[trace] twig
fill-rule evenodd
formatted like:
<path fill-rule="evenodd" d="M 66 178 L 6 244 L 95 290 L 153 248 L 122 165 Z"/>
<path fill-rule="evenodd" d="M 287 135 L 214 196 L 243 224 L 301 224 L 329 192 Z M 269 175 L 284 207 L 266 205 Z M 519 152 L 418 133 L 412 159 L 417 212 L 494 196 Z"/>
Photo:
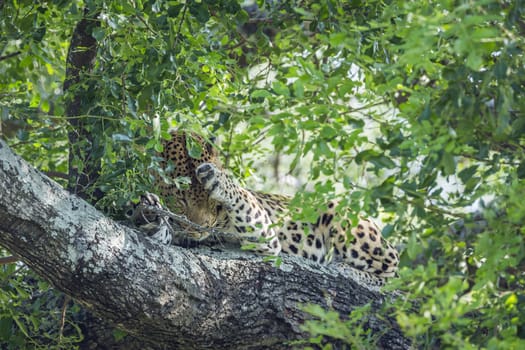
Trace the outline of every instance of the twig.
<path fill-rule="evenodd" d="M 180 225 L 184 227 L 189 227 L 199 232 L 206 232 L 210 234 L 210 236 L 217 238 L 221 237 L 226 238 L 232 238 L 238 240 L 239 236 L 236 234 L 224 232 L 211 227 L 205 227 L 193 222 L 183 215 L 173 213 L 170 211 L 154 206 L 139 204 L 135 210 L 136 214 L 131 218 L 132 221 L 134 216 L 135 218 L 141 213 L 145 211 L 152 212 L 161 216 L 167 217 L 175 221 Z M 193 239 L 196 241 L 200 241 L 204 240 L 207 236 L 200 239 Z M 173 228 L 171 228 L 171 225 L 167 224 L 172 232 L 174 232 Z"/>
<path fill-rule="evenodd" d="M 244 36 L 240 35 L 240 39 L 239 42 L 234 45 L 229 47 L 225 47 L 226 50 L 230 50 L 230 51 L 242 46 L 246 44 L 247 43 L 247 39 Z"/>
<path fill-rule="evenodd" d="M 126 116 L 126 75 L 124 72 L 121 76 L 122 91 L 121 104 L 121 112 L 123 116 Z"/>
<path fill-rule="evenodd" d="M 68 174 L 62 172 L 54 171 L 45 171 L 44 174 L 49 177 L 54 178 L 59 178 L 63 179 L 68 180 L 69 178 Z"/>
<path fill-rule="evenodd" d="M 67 306 L 71 299 L 71 297 L 67 295 L 66 294 L 64 301 L 61 312 L 61 320 L 59 332 L 59 343 L 62 341 L 63 337 L 63 333 L 65 325 L 65 320 L 66 316 Z"/>
<path fill-rule="evenodd" d="M 137 14 L 134 16 L 137 17 L 145 26 L 148 30 L 152 33 L 156 35 L 158 35 L 156 31 L 147 23 L 143 17 Z"/>
<path fill-rule="evenodd" d="M 0 56 L 0 61 L 2 61 L 13 57 L 21 54 L 23 52 L 19 51 L 18 51 L 11 53 L 4 56 Z"/>
<path fill-rule="evenodd" d="M 274 23 L 274 20 L 271 18 L 249 18 L 247 22 L 245 22 L 249 24 L 260 23 L 265 23 L 267 24 Z"/>
<path fill-rule="evenodd" d="M 185 19 L 185 17 L 187 10 L 188 7 L 186 3 L 184 3 L 180 21 L 177 31 L 176 39 L 175 37 L 176 42 L 178 42 L 181 34 L 182 26 L 183 23 Z"/>
<path fill-rule="evenodd" d="M 364 110 L 378 106 L 385 105 L 386 105 L 386 103 L 383 99 L 382 101 L 374 102 L 359 107 L 351 108 L 344 112 L 341 112 L 341 114 L 351 114 L 359 111 Z"/>
<path fill-rule="evenodd" d="M 15 256 L 9 256 L 7 257 L 0 257 L 0 265 L 8 264 L 17 262 L 18 260 L 19 262 L 19 258 Z"/>
<path fill-rule="evenodd" d="M 155 212 L 157 214 L 163 215 L 168 217 L 174 220 L 180 224 L 189 226 L 193 229 L 197 230 L 199 232 L 207 232 L 213 235 L 226 235 L 233 236 L 232 234 L 226 233 L 218 230 L 214 228 L 202 226 L 193 222 L 183 215 L 173 213 L 167 210 L 163 209 L 153 206 L 145 206 L 144 209 Z"/>

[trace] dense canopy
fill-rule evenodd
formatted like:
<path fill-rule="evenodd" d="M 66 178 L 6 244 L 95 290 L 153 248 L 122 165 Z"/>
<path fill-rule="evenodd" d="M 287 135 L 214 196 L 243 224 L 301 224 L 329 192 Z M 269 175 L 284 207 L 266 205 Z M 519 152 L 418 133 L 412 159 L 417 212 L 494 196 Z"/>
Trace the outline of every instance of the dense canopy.
<path fill-rule="evenodd" d="M 525 346 L 525 145 L 525 4 L 522 0 L 450 1 L 240 1 L 222 0 L 150 1 L 146 0 L 26 1 L 0 1 L 0 137 L 8 141 L 13 150 L 72 191 L 89 200 L 109 216 L 120 217 L 127 201 L 151 188 L 150 170 L 158 167 L 157 154 L 170 126 L 193 131 L 218 144 L 224 164 L 250 187 L 275 192 L 296 193 L 292 205 L 302 208 L 301 220 L 313 220 L 328 198 L 337 198 L 349 208 L 348 216 L 353 219 L 363 212 L 383 222 L 383 234 L 402 251 L 400 274 L 387 288 L 398 290 L 405 296 L 383 310 L 395 318 L 406 336 L 420 348 L 517 348 Z M 0 269 L 0 342 L 10 348 L 37 348 L 39 343 L 64 349 L 77 343 L 79 335 L 42 334 L 45 311 L 38 296 L 50 287 L 20 264 L 5 264 Z M 366 307 L 340 318 L 328 310 L 308 306 L 315 318 L 304 325 L 314 338 L 321 335 L 365 348 L 370 337 L 361 326 Z M 200 147 L 188 145 L 197 158 Z"/>

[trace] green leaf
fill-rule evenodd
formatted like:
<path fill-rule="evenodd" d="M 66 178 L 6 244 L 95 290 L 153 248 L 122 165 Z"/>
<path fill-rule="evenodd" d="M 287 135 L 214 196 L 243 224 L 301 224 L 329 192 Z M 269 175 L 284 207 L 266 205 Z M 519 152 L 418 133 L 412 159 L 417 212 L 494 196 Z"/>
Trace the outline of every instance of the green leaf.
<path fill-rule="evenodd" d="M 168 7 L 167 13 L 169 17 L 177 17 L 185 5 L 184 3 L 178 3 L 180 4 L 173 5 Z"/>
<path fill-rule="evenodd" d="M 381 153 L 375 150 L 370 149 L 361 152 L 356 155 L 355 159 L 356 163 L 361 164 L 365 162 L 370 162 L 376 166 L 376 168 L 381 168 L 392 169 L 396 167 L 396 166 L 392 159 Z"/>
<path fill-rule="evenodd" d="M 196 18 L 196 20 L 202 24 L 207 23 L 210 18 L 210 13 L 207 6 L 206 2 L 191 2 L 189 8 L 190 13 Z"/>
<path fill-rule="evenodd" d="M 266 90 L 255 90 L 250 94 L 251 98 L 266 98 L 272 96 L 270 92 Z"/>
<path fill-rule="evenodd" d="M 463 183 L 466 183 L 476 174 L 478 167 L 477 165 L 474 165 L 464 169 L 458 173 L 459 178 L 461 179 Z"/>
<path fill-rule="evenodd" d="M 337 131 L 332 127 L 328 125 L 324 125 L 321 130 L 320 135 L 322 138 L 330 140 L 331 139 L 337 135 Z"/>
<path fill-rule="evenodd" d="M 104 28 L 103 28 L 98 27 L 94 28 L 92 32 L 92 36 L 96 39 L 97 42 L 100 42 L 105 38 L 106 32 Z"/>
<path fill-rule="evenodd" d="M 307 206 L 305 207 L 303 207 L 301 211 L 301 216 L 302 220 L 307 222 L 314 223 L 316 222 L 319 216 L 319 215 L 318 211 L 314 208 Z"/>
<path fill-rule="evenodd" d="M 525 178 L 525 160 L 521 162 L 517 169 L 517 174 L 520 179 L 521 179 Z"/>
<path fill-rule="evenodd" d="M 295 80 L 293 84 L 293 88 L 294 96 L 300 99 L 302 99 L 304 96 L 304 86 L 302 81 L 300 80 Z"/>
<path fill-rule="evenodd" d="M 416 259 L 417 255 L 420 253 L 421 249 L 420 245 L 419 245 L 417 237 L 415 233 L 413 232 L 410 236 L 408 240 L 406 252 L 407 252 L 409 258 L 413 260 Z"/>
<path fill-rule="evenodd" d="M 477 71 L 481 69 L 484 63 L 482 58 L 480 55 L 480 53 L 474 50 L 469 53 L 467 57 L 466 64 L 469 68 L 475 71 Z"/>
<path fill-rule="evenodd" d="M 331 34 L 329 40 L 331 45 L 335 47 L 337 47 L 344 43 L 348 38 L 348 37 L 347 33 L 339 32 L 337 33 L 335 33 Z"/>
<path fill-rule="evenodd" d="M 290 92 L 288 88 L 284 83 L 278 81 L 274 81 L 276 82 L 273 82 L 272 87 L 273 91 L 278 95 L 283 95 L 287 97 L 291 96 L 290 95 Z"/>
<path fill-rule="evenodd" d="M 118 342 L 125 338 L 128 334 L 127 332 L 123 330 L 118 328 L 114 328 L 113 332 L 112 332 L 114 339 Z"/>
<path fill-rule="evenodd" d="M 19 316 L 13 316 L 13 319 L 16 324 L 17 325 L 19 330 L 27 337 L 29 337 L 29 334 L 27 328 L 22 320 L 20 320 Z"/>
<path fill-rule="evenodd" d="M 0 320 L 0 338 L 1 340 L 5 340 L 9 339 L 12 334 L 13 320 L 12 318 L 5 317 L 1 317 Z"/>
<path fill-rule="evenodd" d="M 445 175 L 453 175 L 456 169 L 456 162 L 454 157 L 451 153 L 445 152 L 443 152 L 441 163 L 444 174 Z"/>
<path fill-rule="evenodd" d="M 193 158 L 196 159 L 201 159 L 203 150 L 201 144 L 192 138 L 187 136 L 186 141 L 186 146 L 188 151 L 188 155 Z"/>
<path fill-rule="evenodd" d="M 394 226 L 390 224 L 388 224 L 384 226 L 381 233 L 384 238 L 386 239 L 392 234 L 394 230 Z"/>

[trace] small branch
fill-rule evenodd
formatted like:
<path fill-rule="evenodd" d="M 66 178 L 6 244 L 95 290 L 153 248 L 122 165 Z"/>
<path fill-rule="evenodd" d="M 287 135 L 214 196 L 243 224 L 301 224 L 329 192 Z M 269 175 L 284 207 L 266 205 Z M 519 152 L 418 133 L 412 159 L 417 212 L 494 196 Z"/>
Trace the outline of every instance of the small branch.
<path fill-rule="evenodd" d="M 18 260 L 19 262 L 19 258 L 15 256 L 9 256 L 7 257 L 0 257 L 0 265 L 3 265 L 17 262 Z"/>
<path fill-rule="evenodd" d="M 241 33 L 239 42 L 234 45 L 229 47 L 225 47 L 226 50 L 231 50 L 229 51 L 235 50 L 235 49 L 244 45 L 247 43 L 247 40 Z"/>
<path fill-rule="evenodd" d="M 62 341 L 63 337 L 63 333 L 65 325 L 66 314 L 67 308 L 68 303 L 71 301 L 71 297 L 67 295 L 66 295 L 64 300 L 63 305 L 61 312 L 61 320 L 59 332 L 59 343 Z"/>
<path fill-rule="evenodd" d="M 121 102 L 121 112 L 123 116 L 126 116 L 126 75 L 124 72 L 121 76 L 122 91 Z"/>
<path fill-rule="evenodd" d="M 264 23 L 269 24 L 274 23 L 274 20 L 271 18 L 251 18 L 245 23 L 253 24 Z"/>
<path fill-rule="evenodd" d="M 182 12 L 181 17 L 177 31 L 176 37 L 175 39 L 177 43 L 179 40 L 182 28 L 182 25 L 184 21 L 187 10 L 188 7 L 186 3 L 185 3 L 183 7 L 183 8 Z"/>
<path fill-rule="evenodd" d="M 453 212 L 440 207 L 434 204 L 430 203 L 426 204 L 426 203 L 423 205 L 424 209 L 425 209 L 431 212 L 438 214 L 452 217 L 458 219 L 464 219 L 468 217 L 468 214 L 461 213 L 457 212 Z M 409 199 L 397 198 L 397 201 L 401 202 L 401 200 L 403 200 L 407 203 L 414 206 L 418 206 L 419 204 L 414 200 Z M 400 189 L 404 191 L 401 187 L 397 186 Z"/>
<path fill-rule="evenodd" d="M 345 114 L 346 115 L 354 113 L 360 111 L 387 104 L 385 100 L 381 100 L 377 102 L 373 102 L 369 104 L 368 104 L 358 107 L 347 109 L 349 110 L 345 112 L 341 112 L 341 114 Z"/>
<path fill-rule="evenodd" d="M 19 51 L 18 51 L 11 53 L 4 56 L 0 56 L 0 61 L 2 61 L 16 56 L 21 54 L 23 52 Z"/>
<path fill-rule="evenodd" d="M 117 121 L 121 120 L 118 118 L 113 118 L 101 115 L 83 114 L 84 115 L 72 116 L 47 116 L 51 119 L 62 120 L 71 120 L 90 119 L 95 119 L 101 121 Z M 99 106 L 103 107 L 107 107 L 105 105 L 101 104 L 99 104 Z M 108 107 L 112 107 L 116 110 L 120 112 L 118 109 L 112 106 L 108 106 Z"/>
<path fill-rule="evenodd" d="M 135 15 L 145 26 L 152 34 L 158 35 L 158 33 L 147 23 L 143 17 L 137 14 L 138 15 Z"/>
<path fill-rule="evenodd" d="M 183 215 L 173 213 L 170 211 L 153 206 L 141 204 L 139 204 L 130 220 L 133 221 L 137 219 L 141 216 L 143 217 L 143 213 L 145 212 L 158 214 L 160 216 L 166 217 L 171 219 L 175 221 L 180 225 L 186 229 L 190 228 L 199 232 L 208 232 L 213 238 L 222 237 L 234 239 L 238 239 L 237 235 L 220 231 L 214 228 L 202 226 L 193 222 Z M 167 225 L 173 235 L 175 231 L 167 221 L 168 220 L 162 220 L 163 222 L 158 225 Z"/>
<path fill-rule="evenodd" d="M 67 180 L 69 179 L 68 175 L 66 173 L 55 171 L 45 171 L 44 174 L 49 177 L 54 178 L 59 178 Z"/>

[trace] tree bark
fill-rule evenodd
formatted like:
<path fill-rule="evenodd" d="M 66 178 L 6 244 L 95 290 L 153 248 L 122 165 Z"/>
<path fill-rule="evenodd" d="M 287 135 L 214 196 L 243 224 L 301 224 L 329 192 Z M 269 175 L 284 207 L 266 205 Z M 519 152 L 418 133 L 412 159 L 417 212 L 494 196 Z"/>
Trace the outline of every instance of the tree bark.
<path fill-rule="evenodd" d="M 99 119 L 84 118 L 88 111 L 95 106 L 97 85 L 96 80 L 88 78 L 95 64 L 97 49 L 97 41 L 92 35 L 93 30 L 100 27 L 99 12 L 92 12 L 86 7 L 84 11 L 84 16 L 77 24 L 72 34 L 66 62 L 66 78 L 63 86 L 66 97 L 65 114 L 72 128 L 68 133 L 69 145 L 69 190 L 83 198 L 96 202 L 103 196 L 102 191 L 94 185 L 100 174 L 101 160 L 104 150 L 98 139 L 94 136 L 101 123 Z"/>
<path fill-rule="evenodd" d="M 18 256 L 29 266 L 59 289 L 72 297 L 103 318 L 120 326 L 133 335 L 158 347 L 200 349 L 238 349 L 287 348 L 286 342 L 305 337 L 299 326 L 309 317 L 300 309 L 304 303 L 313 303 L 332 308 L 343 315 L 348 314 L 356 307 L 372 302 L 372 313 L 368 326 L 378 337 L 378 348 L 407 349 L 410 344 L 393 321 L 374 316 L 379 307 L 393 297 L 370 290 L 343 276 L 338 269 L 294 257 L 283 257 L 283 264 L 278 268 L 251 253 L 238 250 L 220 251 L 208 248 L 189 249 L 162 246 L 131 229 L 107 218 L 83 200 L 65 190 L 12 153 L 6 144 L 0 140 L 0 244 Z"/>

